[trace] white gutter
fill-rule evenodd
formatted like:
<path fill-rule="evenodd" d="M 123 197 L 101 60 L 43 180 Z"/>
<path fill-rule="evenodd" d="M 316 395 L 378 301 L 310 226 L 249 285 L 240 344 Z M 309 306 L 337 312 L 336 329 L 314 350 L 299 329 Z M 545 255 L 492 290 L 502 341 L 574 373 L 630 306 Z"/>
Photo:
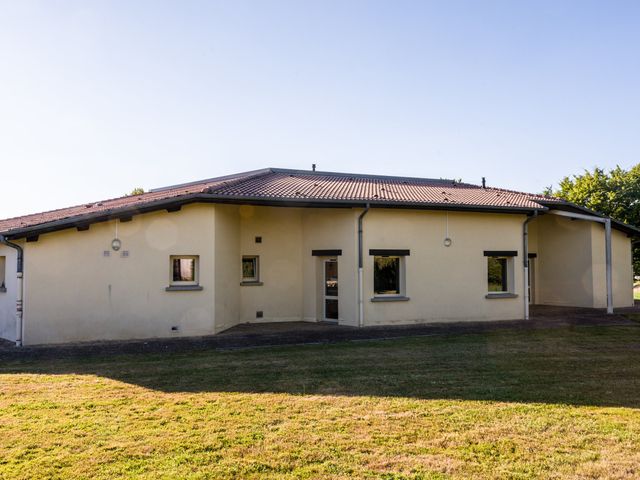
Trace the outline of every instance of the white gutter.
<path fill-rule="evenodd" d="M 523 240 L 524 274 L 524 319 L 528 321 L 530 316 L 529 307 L 530 298 L 529 291 L 529 279 L 528 236 L 528 224 L 538 216 L 538 212 L 536 210 L 533 216 L 528 217 L 523 224 Z"/>
<path fill-rule="evenodd" d="M 551 210 L 548 213 L 560 216 L 582 220 L 604 223 L 605 229 L 605 250 L 606 272 L 607 304 L 607 314 L 613 314 L 613 299 L 612 276 L 612 260 L 611 219 L 595 216 L 575 213 L 557 210 Z"/>
<path fill-rule="evenodd" d="M 15 249 L 17 252 L 17 274 L 16 311 L 16 340 L 15 342 L 17 347 L 21 347 L 23 343 L 23 275 L 24 259 L 23 261 L 24 253 L 23 248 L 19 245 L 11 242 L 6 239 L 4 235 L 0 235 L 0 243 Z"/>

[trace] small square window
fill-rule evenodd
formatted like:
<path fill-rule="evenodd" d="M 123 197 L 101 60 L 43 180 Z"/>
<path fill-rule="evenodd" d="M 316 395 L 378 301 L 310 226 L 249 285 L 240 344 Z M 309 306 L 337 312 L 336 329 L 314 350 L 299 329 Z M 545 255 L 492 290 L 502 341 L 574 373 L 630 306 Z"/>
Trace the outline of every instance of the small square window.
<path fill-rule="evenodd" d="M 374 256 L 374 292 L 376 296 L 385 295 L 401 295 L 402 285 L 402 278 L 401 257 L 397 256 Z"/>
<path fill-rule="evenodd" d="M 242 256 L 242 282 L 259 282 L 259 256 Z"/>
<path fill-rule="evenodd" d="M 198 285 L 198 256 L 171 256 L 171 285 Z"/>

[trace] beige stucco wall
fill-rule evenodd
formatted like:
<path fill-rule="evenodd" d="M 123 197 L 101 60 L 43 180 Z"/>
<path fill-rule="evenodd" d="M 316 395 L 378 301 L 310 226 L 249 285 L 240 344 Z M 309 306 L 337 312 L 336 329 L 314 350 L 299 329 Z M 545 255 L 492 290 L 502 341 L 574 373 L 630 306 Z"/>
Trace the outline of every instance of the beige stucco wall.
<path fill-rule="evenodd" d="M 235 282 L 239 283 L 241 274 L 240 257 L 244 255 L 256 255 L 260 257 L 259 264 L 261 286 L 240 286 L 240 322 L 302 321 L 302 230 L 301 209 L 295 208 L 264 207 L 244 205 L 239 208 L 240 224 L 240 255 L 236 261 L 236 273 Z M 255 236 L 262 236 L 262 243 L 256 243 Z M 258 310 L 263 312 L 263 318 L 255 317 Z"/>
<path fill-rule="evenodd" d="M 634 305 L 633 285 L 634 281 L 633 262 L 632 239 L 622 232 L 613 229 L 612 234 L 612 250 L 613 272 L 613 285 L 614 307 L 626 307 Z"/>
<path fill-rule="evenodd" d="M 538 272 L 536 288 L 537 294 L 536 302 L 540 304 L 587 307 L 593 307 L 593 272 L 591 266 L 591 222 L 576 221 L 552 215 L 544 215 L 531 222 L 531 227 L 537 228 L 536 267 Z M 530 235 L 530 242 L 535 239 L 535 235 Z"/>
<path fill-rule="evenodd" d="M 216 287 L 215 291 L 216 313 L 216 332 L 228 328 L 238 323 L 290 321 L 316 321 L 322 319 L 321 288 L 322 258 L 312 256 L 312 250 L 323 249 L 342 249 L 344 254 L 338 257 L 340 289 L 339 301 L 340 323 L 356 325 L 356 225 L 357 213 L 350 209 L 313 209 L 254 206 L 246 205 L 238 206 L 216 205 Z M 243 255 L 259 255 L 260 285 L 241 285 L 241 259 Z M 262 319 L 256 316 L 258 311 L 264 312 Z M 256 237 L 261 237 L 262 243 L 256 243 Z"/>
<path fill-rule="evenodd" d="M 93 224 L 88 231 L 69 230 L 42 235 L 37 242 L 25 243 L 25 344 L 201 335 L 213 334 L 242 322 L 315 321 L 323 319 L 323 258 L 312 256 L 312 250 L 343 250 L 338 258 L 339 280 L 339 323 L 357 326 L 357 219 L 362 209 L 319 209 L 201 204 L 186 206 L 174 214 L 164 211 L 134 216 L 132 221 L 119 224 L 122 252 L 110 251 L 110 244 L 115 235 L 115 222 Z M 371 325 L 450 321 L 515 319 L 523 317 L 523 290 L 522 225 L 525 215 L 449 212 L 448 221 L 452 246 L 445 248 L 446 212 L 393 209 L 371 209 L 364 220 L 364 324 Z M 604 232 L 600 225 L 545 215 L 530 223 L 529 250 L 536 253 L 536 298 L 539 303 L 582 306 L 604 306 Z M 409 249 L 411 253 L 403 260 L 407 302 L 373 303 L 373 259 L 368 249 Z M 514 250 L 512 276 L 516 298 L 487 299 L 487 261 L 484 250 Z M 623 233 L 613 230 L 614 305 L 625 306 L 633 304 L 630 241 Z M 202 291 L 166 292 L 170 277 L 169 255 L 200 255 L 199 275 Z M 15 252 L 0 245 L 0 256 L 7 252 L 7 294 L 0 294 L 0 336 L 14 339 L 15 280 Z M 260 286 L 241 286 L 241 255 L 260 255 Z M 256 311 L 263 311 L 263 319 L 256 318 Z M 255 236 L 262 236 L 262 243 L 256 243 Z"/>
<path fill-rule="evenodd" d="M 540 304 L 594 308 L 605 308 L 606 303 L 605 233 L 603 224 L 578 220 L 573 220 L 553 215 L 544 215 L 530 223 L 529 250 L 538 254 L 536 261 L 536 303 Z M 630 239 L 623 233 L 614 229 L 612 233 L 613 289 L 614 307 L 633 306 L 633 277 Z"/>
<path fill-rule="evenodd" d="M 74 229 L 42 235 L 38 241 L 25 244 L 25 344 L 58 343 L 102 339 L 124 339 L 212 334 L 214 330 L 214 282 L 215 208 L 211 205 L 192 205 L 183 207 L 180 212 L 168 213 L 164 211 L 134 216 L 132 222 L 119 223 L 119 237 L 122 241 L 122 251 L 103 257 L 103 251 L 110 251 L 110 244 L 115 235 L 115 222 L 93 224 L 88 231 L 79 232 Z M 169 255 L 200 255 L 200 283 L 203 287 L 202 291 L 166 292 L 170 277 Z M 125 250 L 129 252 L 129 257 L 123 258 L 120 253 Z M 171 326 L 177 326 L 180 330 L 173 332 Z"/>
<path fill-rule="evenodd" d="M 614 307 L 624 307 L 633 306 L 633 271 L 632 262 L 631 239 L 622 232 L 612 229 L 612 257 L 613 271 L 612 282 Z M 595 223 L 591 225 L 594 307 L 599 308 L 606 308 L 606 264 L 605 241 L 605 230 L 604 225 Z"/>
<path fill-rule="evenodd" d="M 340 324 L 357 326 L 357 218 L 360 211 L 349 209 L 308 209 L 303 212 L 303 255 L 304 319 L 309 320 L 322 319 L 324 312 L 324 297 L 322 292 L 323 284 L 324 266 L 323 261 L 330 257 L 311 256 L 313 250 L 342 250 L 342 255 L 336 257 L 338 264 L 339 288 L 338 310 Z"/>
<path fill-rule="evenodd" d="M 320 259 L 311 255 L 312 249 L 343 249 L 344 255 L 339 257 L 340 279 L 340 323 L 356 324 L 355 211 L 348 209 L 334 210 L 220 205 L 190 205 L 175 213 L 159 212 L 135 216 L 131 222 L 119 223 L 119 237 L 122 241 L 122 251 L 103 257 L 115 235 L 115 222 L 93 224 L 88 231 L 67 230 L 40 236 L 39 241 L 26 244 L 26 287 L 31 294 L 25 310 L 25 344 L 56 343 L 83 341 L 201 335 L 213 334 L 242 322 L 317 321 L 322 315 L 316 298 L 321 286 L 321 280 L 309 277 L 322 272 Z M 187 292 L 166 292 L 165 287 L 169 285 L 169 256 L 178 254 L 199 255 L 199 278 L 203 291 Z M 260 255 L 260 286 L 241 286 L 241 255 Z M 264 318 L 256 318 L 256 311 L 263 311 Z M 255 236 L 262 236 L 262 243 L 255 243 Z M 130 254 L 125 258 L 120 255 L 125 250 Z"/>
<path fill-rule="evenodd" d="M 15 249 L 0 244 L 0 256 L 6 257 L 4 277 L 6 292 L 0 292 L 0 337 L 8 340 L 15 341 L 16 335 L 16 298 L 17 290 L 16 267 L 17 256 Z M 17 242 L 21 244 L 24 242 Z"/>
<path fill-rule="evenodd" d="M 446 227 L 446 212 L 376 209 L 369 212 L 365 218 L 364 227 L 364 273 L 365 325 L 397 323 L 516 319 L 523 316 L 522 286 L 523 282 L 522 241 L 521 230 L 525 215 L 449 212 L 449 236 L 454 242 L 449 248 L 443 245 Z M 411 300 L 404 302 L 375 303 L 370 300 L 373 296 L 373 257 L 369 255 L 369 249 L 410 249 L 410 256 L 406 257 L 406 294 Z M 487 259 L 484 255 L 484 250 L 501 251 L 518 251 L 518 256 L 513 258 L 515 290 L 516 298 L 487 299 Z"/>
<path fill-rule="evenodd" d="M 520 258 L 514 258 L 514 283 L 519 297 L 514 299 L 486 299 L 486 258 L 483 250 L 520 250 L 522 215 L 450 214 L 450 231 L 455 244 L 447 250 L 443 245 L 445 218 L 444 213 L 401 210 L 371 210 L 365 219 L 365 254 L 364 258 L 365 324 L 404 323 L 435 321 L 520 318 L 523 310 L 521 296 L 522 272 Z M 315 321 L 323 319 L 322 272 L 324 258 L 311 256 L 312 250 L 342 250 L 342 255 L 337 257 L 339 274 L 339 323 L 357 326 L 357 219 L 360 209 L 308 209 L 242 206 L 237 210 L 240 217 L 240 255 L 259 255 L 262 286 L 240 286 L 240 322 L 259 322 L 300 320 Z M 413 254 L 406 259 L 408 302 L 373 303 L 369 300 L 373 295 L 373 257 L 368 255 L 368 248 L 410 248 Z M 256 311 L 263 311 L 263 319 L 256 318 Z M 255 236 L 262 236 L 262 243 L 255 243 Z M 429 292 L 420 291 L 426 284 Z M 399 243 L 397 239 L 408 239 Z"/>
<path fill-rule="evenodd" d="M 215 333 L 231 327 L 239 322 L 240 308 L 240 291 L 239 287 L 240 277 L 240 224 L 237 206 L 219 205 L 215 207 L 215 266 L 214 270 L 215 284 L 212 300 L 215 306 Z"/>

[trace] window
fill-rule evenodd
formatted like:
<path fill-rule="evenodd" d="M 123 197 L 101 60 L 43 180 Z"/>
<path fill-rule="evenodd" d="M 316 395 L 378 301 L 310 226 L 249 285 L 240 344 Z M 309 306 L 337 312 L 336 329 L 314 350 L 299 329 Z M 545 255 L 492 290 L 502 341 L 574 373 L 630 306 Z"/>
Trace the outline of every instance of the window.
<path fill-rule="evenodd" d="M 487 298 L 514 297 L 514 258 L 518 253 L 515 251 L 485 251 L 484 253 L 487 260 Z"/>
<path fill-rule="evenodd" d="M 488 291 L 491 292 L 505 293 L 509 291 L 508 285 L 507 262 L 507 257 L 488 257 Z"/>
<path fill-rule="evenodd" d="M 6 270 L 6 256 L 0 256 L 0 292 L 6 292 L 6 276 L 5 278 Z"/>
<path fill-rule="evenodd" d="M 259 283 L 259 256 L 242 256 L 242 283 Z"/>
<path fill-rule="evenodd" d="M 400 257 L 375 256 L 374 259 L 374 291 L 375 295 L 400 295 L 401 291 L 400 278 Z"/>
<path fill-rule="evenodd" d="M 171 285 L 198 285 L 198 256 L 171 256 Z"/>
<path fill-rule="evenodd" d="M 410 254 L 409 249 L 370 249 L 368 253 L 374 257 L 374 297 L 370 300 L 373 302 L 384 302 L 407 301 L 410 299 L 405 294 L 405 260 Z"/>

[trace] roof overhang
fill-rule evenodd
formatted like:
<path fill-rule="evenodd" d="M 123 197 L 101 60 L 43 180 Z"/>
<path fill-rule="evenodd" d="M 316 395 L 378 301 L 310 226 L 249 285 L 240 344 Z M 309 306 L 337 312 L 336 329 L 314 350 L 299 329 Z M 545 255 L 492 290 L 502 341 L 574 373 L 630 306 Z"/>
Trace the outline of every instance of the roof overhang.
<path fill-rule="evenodd" d="M 595 211 L 568 201 L 565 201 L 561 203 L 555 202 L 548 202 L 540 201 L 539 203 L 546 206 L 550 210 L 557 210 L 580 214 L 585 214 L 589 216 L 603 218 L 608 218 L 607 216 Z M 611 222 L 614 229 L 621 231 L 632 237 L 640 236 L 640 229 L 636 227 L 614 219 L 612 217 Z"/>
<path fill-rule="evenodd" d="M 12 229 L 1 233 L 10 239 L 20 239 L 72 228 L 81 228 L 86 229 L 88 225 L 117 219 L 128 220 L 133 216 L 167 209 L 171 210 L 181 206 L 196 203 L 209 203 L 285 207 L 314 208 L 363 208 L 367 206 L 374 208 L 452 211 L 511 214 L 522 214 L 529 215 L 536 211 L 543 212 L 549 208 L 542 205 L 538 208 L 489 206 L 478 205 L 429 203 L 419 202 L 398 202 L 381 199 L 369 201 L 365 200 L 343 200 L 307 198 L 234 196 L 203 193 L 195 193 L 172 198 L 149 202 L 142 204 L 75 216 L 25 227 Z"/>

